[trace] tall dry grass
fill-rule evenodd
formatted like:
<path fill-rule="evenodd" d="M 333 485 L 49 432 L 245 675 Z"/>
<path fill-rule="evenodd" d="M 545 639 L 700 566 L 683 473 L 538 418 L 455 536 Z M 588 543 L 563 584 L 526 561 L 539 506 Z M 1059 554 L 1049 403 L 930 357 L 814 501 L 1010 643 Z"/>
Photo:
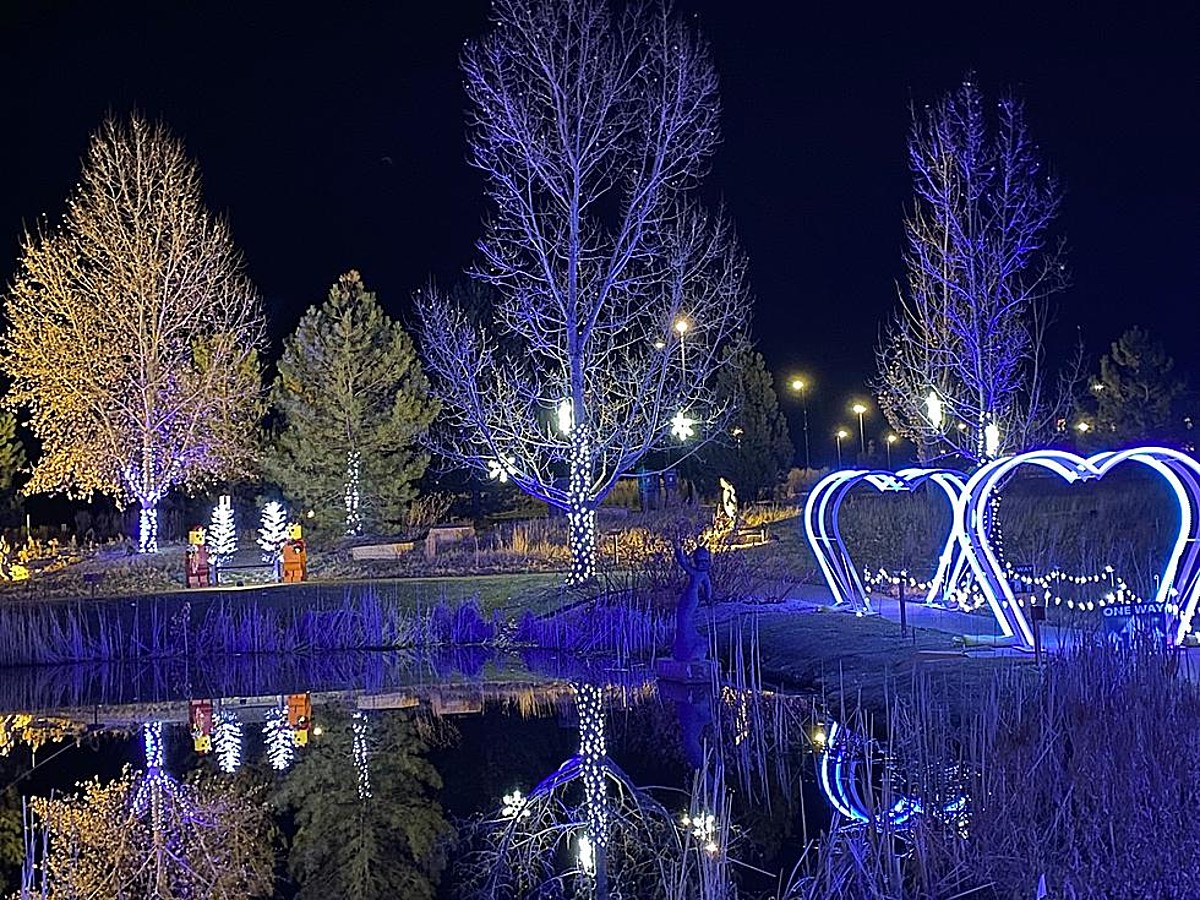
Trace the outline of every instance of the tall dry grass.
<path fill-rule="evenodd" d="M 841 898 L 860 900 L 946 900 L 953 897 L 1033 899 L 1043 878 L 1050 898 L 1077 900 L 1086 898 L 1180 900 L 1199 896 L 1190 862 L 1200 857 L 1200 819 L 1195 813 L 1200 797 L 1200 691 L 1180 668 L 1180 657 L 1149 645 L 1131 649 L 1087 641 L 1067 656 L 1050 660 L 1040 673 L 1028 665 L 1000 669 L 982 698 L 957 697 L 955 683 L 923 675 L 908 698 L 891 706 L 887 738 L 873 756 L 878 803 L 891 803 L 901 794 L 919 798 L 927 813 L 900 834 L 881 820 L 856 828 L 839 822 L 799 869 L 787 895 L 790 899 Z M 968 798 L 963 813 L 938 813 L 957 794 Z"/>

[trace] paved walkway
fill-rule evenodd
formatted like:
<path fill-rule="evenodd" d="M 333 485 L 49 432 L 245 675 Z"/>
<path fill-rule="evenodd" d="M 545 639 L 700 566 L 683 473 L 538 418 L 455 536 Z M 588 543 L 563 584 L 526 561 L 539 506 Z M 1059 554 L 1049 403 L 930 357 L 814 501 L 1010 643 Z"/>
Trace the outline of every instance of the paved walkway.
<path fill-rule="evenodd" d="M 1015 645 L 1013 639 L 1004 637 L 993 615 L 986 609 L 970 612 L 934 607 L 910 600 L 905 603 L 906 626 L 937 631 L 962 637 L 966 650 L 1025 657 L 1032 656 L 1032 651 Z M 856 615 L 848 606 L 833 606 L 831 593 L 823 586 L 801 585 L 791 592 L 787 599 L 801 607 L 814 610 L 819 608 L 848 615 Z M 900 604 L 898 599 L 880 594 L 871 596 L 874 614 L 893 622 L 900 624 Z M 1065 646 L 1071 639 L 1071 633 L 1064 629 L 1052 626 L 1042 626 L 1042 649 L 1053 651 Z"/>

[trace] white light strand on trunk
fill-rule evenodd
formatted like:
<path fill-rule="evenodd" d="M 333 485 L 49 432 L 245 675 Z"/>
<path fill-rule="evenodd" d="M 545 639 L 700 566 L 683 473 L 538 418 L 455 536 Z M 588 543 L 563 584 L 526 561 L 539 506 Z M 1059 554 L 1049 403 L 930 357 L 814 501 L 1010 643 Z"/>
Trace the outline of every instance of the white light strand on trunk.
<path fill-rule="evenodd" d="M 345 492 L 346 531 L 347 535 L 359 535 L 362 531 L 362 519 L 360 505 L 360 489 L 361 457 L 357 451 L 350 451 L 348 456 Z"/>
<path fill-rule="evenodd" d="M 369 799 L 372 795 L 370 780 L 368 752 L 368 724 L 365 714 L 357 710 L 353 715 L 351 724 L 352 730 L 352 752 L 358 778 L 358 795 L 360 799 Z"/>

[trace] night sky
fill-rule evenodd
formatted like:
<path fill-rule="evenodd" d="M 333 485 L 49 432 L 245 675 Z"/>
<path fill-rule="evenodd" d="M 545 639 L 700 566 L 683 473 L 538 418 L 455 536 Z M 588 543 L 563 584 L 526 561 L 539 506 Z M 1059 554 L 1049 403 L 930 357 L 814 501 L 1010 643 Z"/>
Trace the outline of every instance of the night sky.
<path fill-rule="evenodd" d="M 845 408 L 874 374 L 872 349 L 901 277 L 902 212 L 911 192 L 904 157 L 909 103 L 936 99 L 972 68 L 988 94 L 1012 85 L 1025 97 L 1033 135 L 1067 191 L 1059 226 L 1069 242 L 1073 285 L 1059 300 L 1054 347 L 1067 348 L 1080 328 L 1089 350 L 1099 352 L 1130 323 L 1150 325 L 1190 371 L 1200 261 L 1200 124 L 1196 54 L 1200 20 L 1188 3 L 1153 11 L 1139 3 L 1106 12 L 1092 4 L 922 4 L 749 3 L 732 0 L 678 0 L 678 13 L 695 19 L 710 42 L 722 82 L 724 140 L 705 188 L 710 201 L 725 200 L 751 259 L 757 343 L 778 377 L 802 370 L 813 380 L 813 454 L 832 455 L 832 429 L 853 419 Z M 480 174 L 467 167 L 458 54 L 463 41 L 486 30 L 486 2 L 344 4 L 9 2 L 0 11 L 0 78 L 6 135 L 0 150 L 0 276 L 11 279 L 22 229 L 45 213 L 57 217 L 75 180 L 89 134 L 109 110 L 124 114 L 134 107 L 166 120 L 201 164 L 209 206 L 226 214 L 266 304 L 275 346 L 342 271 L 358 268 L 389 310 L 408 319 L 410 293 L 432 278 L 449 285 L 471 259 L 483 209 Z"/>

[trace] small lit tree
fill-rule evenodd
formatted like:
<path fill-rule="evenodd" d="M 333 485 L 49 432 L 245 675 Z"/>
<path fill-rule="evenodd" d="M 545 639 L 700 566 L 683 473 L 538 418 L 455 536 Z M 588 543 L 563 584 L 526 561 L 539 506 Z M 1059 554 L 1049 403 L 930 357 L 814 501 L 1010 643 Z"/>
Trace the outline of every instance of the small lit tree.
<path fill-rule="evenodd" d="M 287 540 L 287 509 L 277 501 L 268 501 L 262 510 L 260 523 L 258 544 L 262 552 L 262 560 L 278 567 L 283 548 Z"/>
<path fill-rule="evenodd" d="M 570 583 L 582 582 L 596 573 L 595 510 L 619 479 L 648 454 L 702 421 L 701 440 L 724 424 L 712 388 L 713 377 L 748 327 L 749 307 L 744 260 L 725 219 L 704 213 L 692 196 L 718 141 L 717 78 L 703 41 L 661 7 L 636 8 L 615 16 L 605 0 L 495 0 L 492 33 L 468 45 L 461 59 L 469 97 L 470 161 L 484 173 L 492 209 L 474 276 L 493 287 L 494 302 L 469 308 L 432 289 L 418 297 L 426 359 L 446 415 L 437 440 L 443 452 L 485 474 L 501 473 L 523 491 L 567 512 L 571 559 Z"/>
<path fill-rule="evenodd" d="M 235 518 L 231 496 L 222 494 L 213 510 L 207 535 L 209 551 L 214 563 L 219 566 L 227 563 L 237 551 L 237 539 Z"/>
<path fill-rule="evenodd" d="M 157 550 L 157 504 L 170 489 L 245 473 L 254 459 L 262 390 L 257 350 L 265 333 L 260 304 L 225 224 L 204 208 L 199 170 L 167 128 L 136 115 L 124 122 L 109 118 L 91 138 L 82 174 L 60 227 L 25 235 L 19 267 L 5 303 L 9 327 L 0 346 L 0 367 L 13 383 L 6 404 L 25 410 L 43 452 L 24 491 L 30 493 L 63 491 L 80 497 L 102 492 L 141 506 L 139 549 Z"/>
<path fill-rule="evenodd" d="M 1044 171 L 1028 132 L 1022 103 L 1010 94 L 997 103 L 995 121 L 989 121 L 980 88 L 968 77 L 958 91 L 914 113 L 908 145 L 915 194 L 914 205 L 905 220 L 907 281 L 900 308 L 886 331 L 877 355 L 879 375 L 875 386 L 881 408 L 895 432 L 914 443 L 924 459 L 953 452 L 975 462 L 1026 447 L 1051 430 L 1070 396 L 1061 389 L 1057 400 L 1046 398 L 1043 336 L 1048 320 L 1047 298 L 1065 284 L 1065 267 L 1060 243 L 1047 244 L 1051 225 L 1060 207 L 1060 192 L 1054 179 Z"/>

